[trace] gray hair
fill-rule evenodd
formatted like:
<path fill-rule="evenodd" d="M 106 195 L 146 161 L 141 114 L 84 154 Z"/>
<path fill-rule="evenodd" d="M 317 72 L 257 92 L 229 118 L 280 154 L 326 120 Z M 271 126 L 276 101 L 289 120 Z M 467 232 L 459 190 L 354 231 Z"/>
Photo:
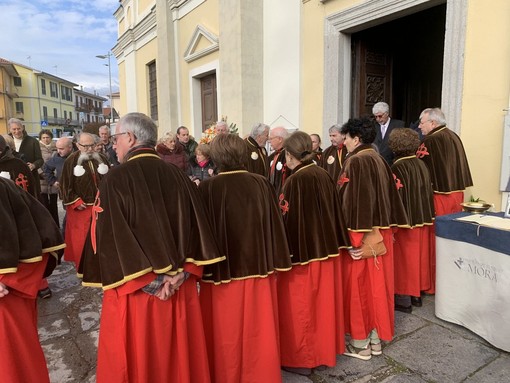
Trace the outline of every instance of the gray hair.
<path fill-rule="evenodd" d="M 333 133 L 331 132 L 336 131 L 341 134 L 342 126 L 338 124 L 336 124 L 332 125 L 329 129 L 329 133 Z"/>
<path fill-rule="evenodd" d="M 389 106 L 387 103 L 383 102 L 379 102 L 373 105 L 372 112 L 373 114 L 382 113 L 388 113 L 389 115 Z"/>
<path fill-rule="evenodd" d="M 444 114 L 440 108 L 428 108 L 424 110 L 423 110 L 421 114 L 420 115 L 420 120 L 423 115 L 424 114 L 428 114 L 428 118 L 432 121 L 434 121 L 440 126 L 444 126 L 447 124 L 446 119 Z"/>
<path fill-rule="evenodd" d="M 10 124 L 15 124 L 19 126 L 23 130 L 24 130 L 23 121 L 19 120 L 21 119 L 14 118 L 10 118 L 8 121 L 8 126 L 10 126 Z"/>
<path fill-rule="evenodd" d="M 157 127 L 151 118 L 146 115 L 142 113 L 133 112 L 127 114 L 122 117 L 118 122 L 121 132 L 131 132 L 135 137 L 138 144 L 143 144 L 151 146 L 155 146 L 157 139 Z"/>
<path fill-rule="evenodd" d="M 176 135 L 170 131 L 167 131 L 159 138 L 157 142 L 158 144 L 162 143 L 166 143 L 168 141 L 176 141 Z"/>
<path fill-rule="evenodd" d="M 266 129 L 269 130 L 270 128 L 269 126 L 263 123 L 258 123 L 254 125 L 251 130 L 250 137 L 254 138 L 255 139 L 259 136 L 263 134 Z"/>

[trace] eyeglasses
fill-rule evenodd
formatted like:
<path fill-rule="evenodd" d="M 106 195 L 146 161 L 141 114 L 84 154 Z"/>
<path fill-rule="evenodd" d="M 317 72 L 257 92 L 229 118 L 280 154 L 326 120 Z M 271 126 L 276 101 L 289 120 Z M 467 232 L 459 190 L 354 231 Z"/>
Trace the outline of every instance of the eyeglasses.
<path fill-rule="evenodd" d="M 420 125 L 425 123 L 431 121 L 430 119 L 425 120 L 421 120 L 420 118 L 419 123 Z"/>
<path fill-rule="evenodd" d="M 120 133 L 114 134 L 110 136 L 109 137 L 109 138 L 114 146 L 117 142 L 117 136 L 129 133 L 127 132 L 122 132 Z"/>
<path fill-rule="evenodd" d="M 273 136 L 275 137 L 270 137 L 269 136 L 268 141 L 271 141 L 277 138 L 281 138 L 277 136 Z"/>
<path fill-rule="evenodd" d="M 384 117 L 387 113 L 382 113 L 384 114 L 378 114 L 373 116 L 377 119 L 379 118 L 379 119 Z"/>
<path fill-rule="evenodd" d="M 77 143 L 79 146 L 88 150 L 88 149 L 92 149 L 96 147 L 97 144 L 93 143 L 95 144 L 86 145 L 78 143 Z"/>

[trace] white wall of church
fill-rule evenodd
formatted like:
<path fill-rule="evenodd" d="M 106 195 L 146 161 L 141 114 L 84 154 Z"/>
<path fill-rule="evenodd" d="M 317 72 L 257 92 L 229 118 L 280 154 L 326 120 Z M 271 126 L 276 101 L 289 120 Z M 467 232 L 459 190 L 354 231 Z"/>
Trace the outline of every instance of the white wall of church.
<path fill-rule="evenodd" d="M 300 126 L 300 71 L 301 65 L 300 36 L 300 2 L 293 0 L 264 0 L 263 13 L 264 24 L 263 28 L 264 34 L 263 43 L 264 49 L 263 54 L 264 58 L 263 71 L 264 79 L 263 83 L 264 93 L 264 101 L 263 105 L 264 111 L 264 122 L 268 124 L 284 125 L 289 128 Z"/>

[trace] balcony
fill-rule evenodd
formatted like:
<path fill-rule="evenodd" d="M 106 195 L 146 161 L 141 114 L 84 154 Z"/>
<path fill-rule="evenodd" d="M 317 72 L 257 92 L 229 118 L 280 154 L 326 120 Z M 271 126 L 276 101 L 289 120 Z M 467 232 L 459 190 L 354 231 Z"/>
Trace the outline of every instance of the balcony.
<path fill-rule="evenodd" d="M 94 111 L 94 109 L 96 109 L 92 104 L 82 103 L 76 103 L 75 106 L 75 111 L 79 112 L 83 112 L 88 113 Z"/>

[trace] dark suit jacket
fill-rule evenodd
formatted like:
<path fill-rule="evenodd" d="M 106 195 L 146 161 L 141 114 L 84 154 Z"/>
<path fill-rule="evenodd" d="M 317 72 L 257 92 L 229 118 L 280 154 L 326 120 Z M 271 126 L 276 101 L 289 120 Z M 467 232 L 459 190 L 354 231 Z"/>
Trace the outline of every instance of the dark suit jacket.
<path fill-rule="evenodd" d="M 390 118 L 390 122 L 385 134 L 384 139 L 382 138 L 381 129 L 380 125 L 376 122 L 374 122 L 377 134 L 374 143 L 379 150 L 379 152 L 390 166 L 393 162 L 394 157 L 392 151 L 388 146 L 388 142 L 391 131 L 396 128 L 400 128 L 404 127 L 404 122 L 396 119 Z"/>

